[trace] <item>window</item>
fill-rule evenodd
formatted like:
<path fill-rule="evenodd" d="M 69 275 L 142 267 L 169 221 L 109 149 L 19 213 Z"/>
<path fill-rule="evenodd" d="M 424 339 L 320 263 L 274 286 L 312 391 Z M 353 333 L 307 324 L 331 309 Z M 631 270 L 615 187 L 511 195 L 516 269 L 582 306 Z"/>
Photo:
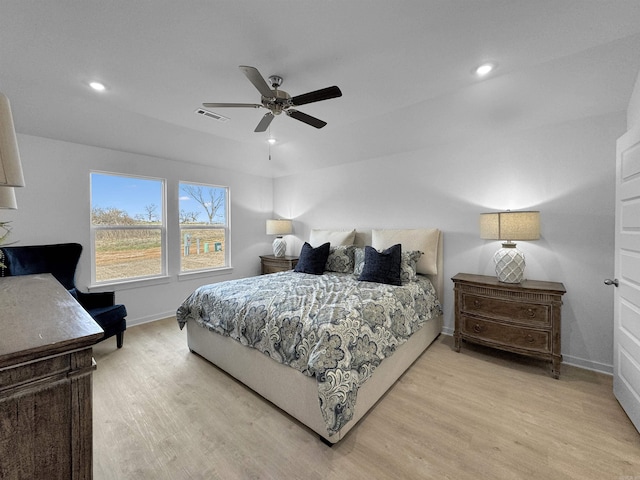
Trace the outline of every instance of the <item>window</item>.
<path fill-rule="evenodd" d="M 223 268 L 229 266 L 228 236 L 229 238 L 228 187 L 180 182 L 179 187 L 179 217 L 181 240 L 180 250 L 181 258 L 181 271 L 186 272 L 207 269 Z"/>
<path fill-rule="evenodd" d="M 166 234 L 164 208 L 165 202 L 165 181 L 160 179 L 91 172 L 91 232 L 93 249 L 92 274 L 92 283 L 116 282 L 142 278 L 162 276 L 166 274 L 166 257 L 165 252 Z"/>

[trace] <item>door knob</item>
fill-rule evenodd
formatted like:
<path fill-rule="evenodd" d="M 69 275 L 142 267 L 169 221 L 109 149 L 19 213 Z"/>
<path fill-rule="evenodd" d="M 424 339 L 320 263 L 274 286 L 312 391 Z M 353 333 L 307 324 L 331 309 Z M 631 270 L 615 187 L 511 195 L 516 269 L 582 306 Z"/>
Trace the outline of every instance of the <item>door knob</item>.
<path fill-rule="evenodd" d="M 609 279 L 605 279 L 604 282 L 605 285 L 613 285 L 616 287 L 620 286 L 619 285 L 619 283 L 618 279 L 612 279 L 614 280 Z"/>

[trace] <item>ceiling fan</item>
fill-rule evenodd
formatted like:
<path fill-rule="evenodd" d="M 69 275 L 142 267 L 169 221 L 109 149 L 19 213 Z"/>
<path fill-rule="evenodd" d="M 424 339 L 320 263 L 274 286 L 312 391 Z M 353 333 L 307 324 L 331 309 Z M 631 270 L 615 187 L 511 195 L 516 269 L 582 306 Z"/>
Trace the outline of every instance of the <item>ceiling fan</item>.
<path fill-rule="evenodd" d="M 283 81 L 282 77 L 275 75 L 268 77 L 271 87 L 255 67 L 247 66 L 239 66 L 245 75 L 261 94 L 261 103 L 203 103 L 203 106 L 210 108 L 233 108 L 237 107 L 244 108 L 265 108 L 269 110 L 260 121 L 254 132 L 265 132 L 275 116 L 283 112 L 290 117 L 319 129 L 325 126 L 326 122 L 292 108 L 298 106 L 343 96 L 341 90 L 336 86 L 329 87 L 292 97 L 286 92 L 279 89 Z"/>

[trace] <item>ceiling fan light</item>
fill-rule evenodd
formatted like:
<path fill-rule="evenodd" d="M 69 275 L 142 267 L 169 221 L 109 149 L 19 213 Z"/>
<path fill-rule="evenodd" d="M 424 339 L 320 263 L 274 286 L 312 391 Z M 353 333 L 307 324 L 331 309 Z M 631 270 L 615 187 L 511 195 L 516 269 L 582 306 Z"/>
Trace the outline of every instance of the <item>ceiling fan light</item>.
<path fill-rule="evenodd" d="M 487 75 L 491 72 L 496 68 L 496 64 L 494 63 L 484 63 L 476 68 L 475 71 L 476 75 L 482 77 Z"/>
<path fill-rule="evenodd" d="M 96 81 L 93 81 L 89 83 L 89 86 L 96 91 L 102 92 L 106 90 L 106 89 L 105 85 L 101 83 Z"/>

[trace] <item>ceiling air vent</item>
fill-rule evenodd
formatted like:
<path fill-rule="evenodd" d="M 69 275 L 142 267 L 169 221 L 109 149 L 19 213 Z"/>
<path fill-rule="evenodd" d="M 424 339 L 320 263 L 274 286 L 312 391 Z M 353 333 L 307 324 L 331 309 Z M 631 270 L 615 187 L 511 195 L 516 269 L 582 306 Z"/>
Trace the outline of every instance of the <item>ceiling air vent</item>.
<path fill-rule="evenodd" d="M 195 113 L 196 113 L 203 116 L 208 117 L 220 122 L 226 122 L 230 119 L 229 118 L 207 110 L 200 108 L 195 111 Z"/>

